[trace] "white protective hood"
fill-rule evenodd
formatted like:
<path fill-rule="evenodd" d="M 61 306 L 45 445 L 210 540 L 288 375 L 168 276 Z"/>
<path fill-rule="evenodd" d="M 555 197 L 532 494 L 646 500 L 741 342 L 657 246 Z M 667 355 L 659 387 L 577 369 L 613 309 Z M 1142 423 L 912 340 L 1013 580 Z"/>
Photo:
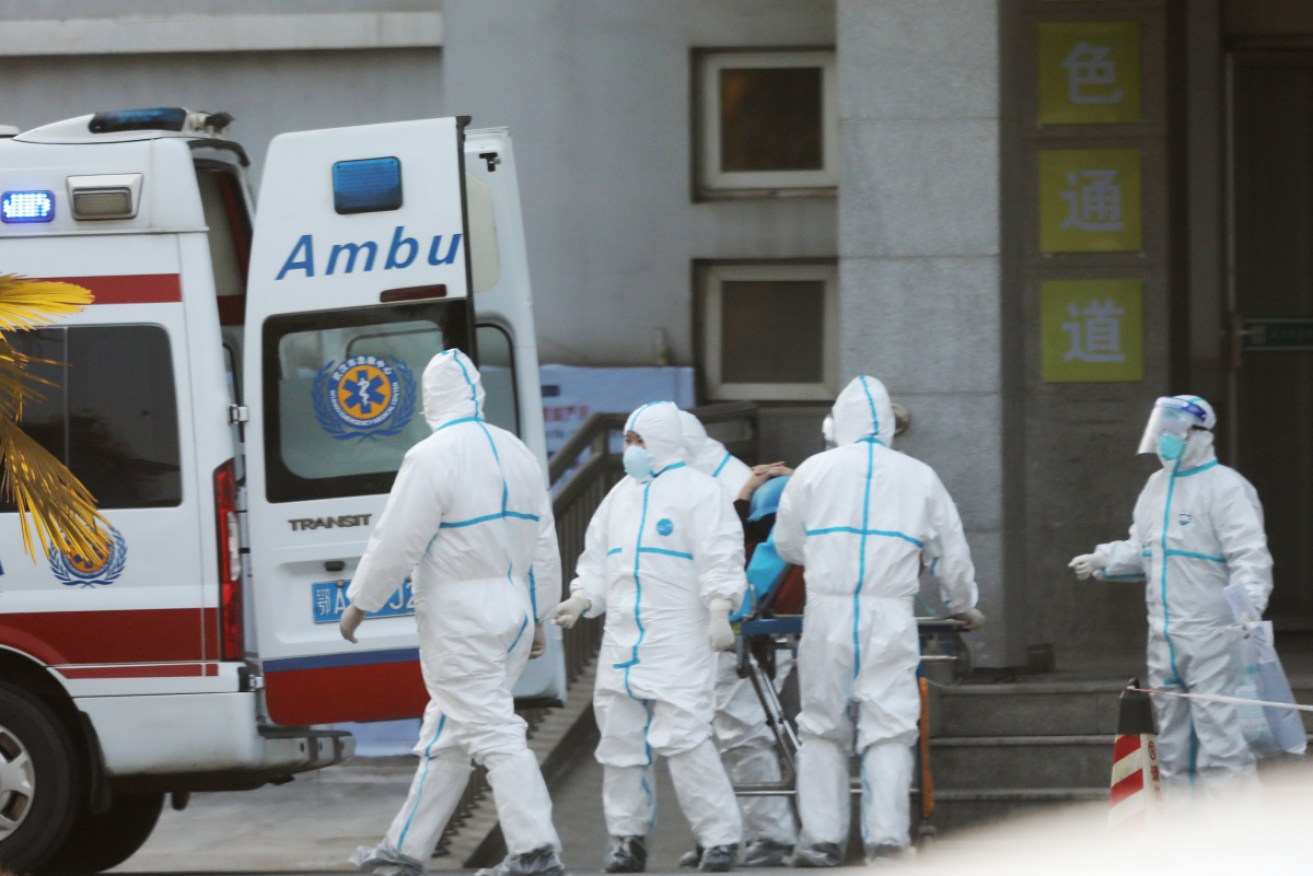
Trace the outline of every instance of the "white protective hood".
<path fill-rule="evenodd" d="M 453 420 L 472 417 L 483 418 L 485 409 L 484 401 L 485 397 L 479 372 L 471 360 L 461 351 L 453 348 L 444 351 L 434 356 L 424 370 L 422 381 L 423 391 L 423 411 L 430 428 L 434 429 Z"/>
<path fill-rule="evenodd" d="M 665 401 L 647 403 L 635 410 L 626 421 L 625 430 L 637 433 L 642 439 L 653 460 L 653 470 L 657 475 L 673 464 L 685 461 L 681 444 L 683 436 L 679 409 L 674 403 Z"/>
<path fill-rule="evenodd" d="M 841 447 L 873 435 L 888 447 L 892 447 L 896 423 L 888 393 L 882 382 L 871 376 L 857 376 L 839 394 L 832 409 L 835 445 Z"/>

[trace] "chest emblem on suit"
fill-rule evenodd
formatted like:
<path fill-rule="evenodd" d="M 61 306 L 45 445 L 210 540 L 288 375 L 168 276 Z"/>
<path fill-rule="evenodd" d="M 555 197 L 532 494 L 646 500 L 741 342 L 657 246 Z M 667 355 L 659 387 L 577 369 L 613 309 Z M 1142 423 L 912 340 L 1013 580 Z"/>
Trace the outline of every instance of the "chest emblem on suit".
<path fill-rule="evenodd" d="M 1183 513 L 1178 514 L 1178 523 L 1183 526 L 1189 525 L 1192 519 L 1192 514 L 1181 512 Z"/>
<path fill-rule="evenodd" d="M 656 531 L 663 536 L 668 536 L 672 534 L 674 530 L 673 522 L 667 518 L 661 518 L 656 525 Z"/>

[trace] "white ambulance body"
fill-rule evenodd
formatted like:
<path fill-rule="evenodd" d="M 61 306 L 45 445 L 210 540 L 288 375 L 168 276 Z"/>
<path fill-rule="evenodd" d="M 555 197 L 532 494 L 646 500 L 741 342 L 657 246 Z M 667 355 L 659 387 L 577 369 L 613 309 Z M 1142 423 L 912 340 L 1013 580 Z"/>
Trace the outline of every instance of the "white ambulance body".
<path fill-rule="evenodd" d="M 352 753 L 350 735 L 323 725 L 418 716 L 427 699 L 419 673 L 409 581 L 348 645 L 337 633 L 346 587 L 406 449 L 427 433 L 418 386 L 424 365 L 440 349 L 460 346 L 479 361 L 488 395 L 488 416 L 545 456 L 528 274 L 510 139 L 505 130 L 465 131 L 462 119 L 446 118 L 282 135 L 270 147 L 254 222 L 240 147 L 221 136 L 228 117 L 164 109 L 101 114 L 60 122 L 0 140 L 0 273 L 68 280 L 93 290 L 95 304 L 50 328 L 8 336 L 21 351 L 68 365 L 33 367 L 60 385 L 26 408 L 23 426 L 88 484 L 114 531 L 107 557 L 25 556 L 14 507 L 0 507 L 0 864 L 22 872 L 92 872 L 119 864 L 150 835 L 165 793 L 248 788 L 340 761 Z M 550 651 L 527 669 L 516 695 L 545 703 L 562 699 L 565 681 L 558 631 L 549 626 Z"/>

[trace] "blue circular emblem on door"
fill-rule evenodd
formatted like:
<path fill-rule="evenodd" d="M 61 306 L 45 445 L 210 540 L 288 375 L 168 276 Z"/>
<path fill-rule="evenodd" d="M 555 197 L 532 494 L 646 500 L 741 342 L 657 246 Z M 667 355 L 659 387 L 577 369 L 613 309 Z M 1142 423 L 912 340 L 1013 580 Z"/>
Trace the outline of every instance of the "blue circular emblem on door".
<path fill-rule="evenodd" d="M 121 534 L 116 530 L 110 529 L 111 539 L 106 552 L 87 557 L 75 554 L 67 554 L 53 547 L 49 550 L 48 559 L 53 573 L 58 580 L 66 586 L 86 588 L 113 584 L 121 575 L 126 563 L 126 544 Z"/>
<path fill-rule="evenodd" d="M 316 419 L 324 430 L 338 440 L 360 440 L 399 434 L 411 420 L 415 411 L 416 386 L 412 371 L 404 362 L 394 357 L 363 355 L 349 358 L 340 364 L 331 361 L 316 376 L 312 392 Z"/>
<path fill-rule="evenodd" d="M 663 536 L 669 536 L 674 530 L 674 526 L 671 520 L 667 518 L 663 518 L 657 522 L 656 527 L 658 533 Z"/>

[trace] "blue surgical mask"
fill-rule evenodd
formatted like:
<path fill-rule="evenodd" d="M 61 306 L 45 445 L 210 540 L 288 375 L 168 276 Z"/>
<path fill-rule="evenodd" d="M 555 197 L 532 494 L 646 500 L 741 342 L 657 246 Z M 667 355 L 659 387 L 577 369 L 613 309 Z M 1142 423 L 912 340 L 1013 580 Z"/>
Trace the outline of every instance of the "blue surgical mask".
<path fill-rule="evenodd" d="M 1168 433 L 1164 433 L 1159 436 L 1157 453 L 1162 461 L 1168 462 L 1180 459 L 1184 452 L 1186 445 L 1185 439 L 1179 435 Z"/>
<path fill-rule="evenodd" d="M 651 453 L 644 447 L 635 444 L 626 448 L 623 457 L 623 465 L 627 474 L 642 484 L 651 480 L 653 476 L 653 459 Z"/>

